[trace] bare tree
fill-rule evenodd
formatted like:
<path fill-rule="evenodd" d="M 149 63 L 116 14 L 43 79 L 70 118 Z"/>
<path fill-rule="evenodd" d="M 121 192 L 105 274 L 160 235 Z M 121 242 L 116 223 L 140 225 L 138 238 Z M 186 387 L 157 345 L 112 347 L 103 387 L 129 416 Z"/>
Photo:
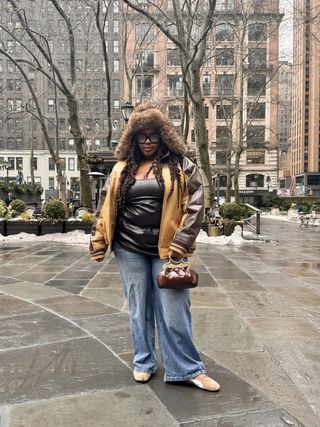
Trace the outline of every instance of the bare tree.
<path fill-rule="evenodd" d="M 89 170 L 87 162 L 86 153 L 85 138 L 81 126 L 79 112 L 79 103 L 77 95 L 77 80 L 75 39 L 74 30 L 70 16 L 69 17 L 57 0 L 50 0 L 53 6 L 63 22 L 64 22 L 68 37 L 70 70 L 70 79 L 68 80 L 62 75 L 58 65 L 51 56 L 44 41 L 47 38 L 32 28 L 24 11 L 15 0 L 7 0 L 7 3 L 11 5 L 12 9 L 19 21 L 23 32 L 28 35 L 30 41 L 37 50 L 37 56 L 32 53 L 30 48 L 27 48 L 36 64 L 36 69 L 44 74 L 66 98 L 69 115 L 69 124 L 70 132 L 74 138 L 80 172 L 81 190 L 81 201 L 84 206 L 91 207 L 91 191 L 90 180 L 88 174 Z M 45 70 L 38 59 L 38 56 L 42 57 L 43 61 L 50 65 L 54 72 L 54 78 Z"/>
<path fill-rule="evenodd" d="M 208 141 L 205 123 L 205 112 L 201 86 L 201 68 L 204 61 L 206 49 L 206 42 L 212 29 L 214 16 L 215 0 L 208 0 L 204 1 L 196 0 L 187 0 L 182 3 L 178 0 L 171 0 L 159 2 L 153 2 L 148 0 L 143 3 L 149 7 L 142 7 L 140 2 L 136 0 L 122 0 L 131 8 L 145 17 L 157 27 L 167 37 L 172 41 L 179 50 L 181 54 L 181 61 L 183 80 L 187 92 L 192 104 L 195 131 L 197 146 L 197 158 L 204 183 L 206 207 L 210 207 L 213 196 L 213 189 L 208 149 Z"/>
<path fill-rule="evenodd" d="M 262 99 L 266 94 L 267 88 L 275 85 L 278 71 L 277 57 L 271 58 L 267 61 L 266 43 L 278 29 L 281 19 L 277 17 L 267 23 L 255 22 L 251 5 L 241 0 L 238 4 L 239 8 L 236 13 L 223 15 L 222 22 L 217 23 L 215 30 L 215 47 L 216 91 L 215 101 L 218 124 L 216 131 L 216 160 L 221 152 L 223 166 L 217 164 L 216 169 L 218 173 L 223 172 L 227 176 L 226 191 L 226 200 L 230 202 L 232 185 L 234 185 L 235 199 L 239 203 L 239 179 L 241 158 L 245 150 L 250 148 L 264 150 L 269 148 L 269 142 L 265 141 L 264 131 L 269 127 L 263 125 L 260 136 L 253 133 L 255 120 L 266 120 L 266 103 Z M 274 108 L 278 108 L 276 100 L 272 100 L 270 95 L 271 102 L 274 102 Z M 269 128 L 270 133 L 275 131 Z"/>

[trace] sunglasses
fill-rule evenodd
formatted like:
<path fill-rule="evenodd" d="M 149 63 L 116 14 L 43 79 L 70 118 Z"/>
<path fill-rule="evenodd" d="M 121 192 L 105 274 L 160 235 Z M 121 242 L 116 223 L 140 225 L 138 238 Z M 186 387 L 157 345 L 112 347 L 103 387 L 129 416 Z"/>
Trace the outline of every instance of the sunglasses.
<path fill-rule="evenodd" d="M 148 135 L 142 134 L 138 134 L 136 137 L 138 144 L 145 144 L 149 138 L 150 143 L 153 144 L 159 144 L 161 140 L 161 138 L 159 134 L 152 134 Z"/>

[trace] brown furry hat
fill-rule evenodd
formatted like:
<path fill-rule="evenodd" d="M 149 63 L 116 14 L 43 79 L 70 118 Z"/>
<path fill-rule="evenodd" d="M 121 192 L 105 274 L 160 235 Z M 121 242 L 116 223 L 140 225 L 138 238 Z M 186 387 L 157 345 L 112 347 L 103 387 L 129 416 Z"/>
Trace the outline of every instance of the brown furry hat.
<path fill-rule="evenodd" d="M 155 129 L 161 135 L 162 143 L 165 144 L 172 153 L 180 155 L 185 155 L 187 151 L 186 146 L 170 120 L 166 113 L 164 113 L 159 105 L 151 102 L 144 102 L 137 105 L 130 116 L 127 124 L 124 129 L 115 152 L 115 155 L 118 160 L 125 160 L 129 157 L 130 149 L 133 143 L 134 137 L 138 132 L 144 129 Z"/>

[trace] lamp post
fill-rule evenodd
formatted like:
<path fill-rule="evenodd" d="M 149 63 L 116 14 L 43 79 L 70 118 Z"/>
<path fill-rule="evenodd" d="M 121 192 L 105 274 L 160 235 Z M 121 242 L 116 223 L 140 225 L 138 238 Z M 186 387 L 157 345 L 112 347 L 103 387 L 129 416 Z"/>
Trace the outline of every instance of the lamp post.
<path fill-rule="evenodd" d="M 126 123 L 127 123 L 131 114 L 134 109 L 134 108 L 133 104 L 129 101 L 126 101 L 121 107 L 121 111 L 123 118 L 125 122 Z"/>
<path fill-rule="evenodd" d="M 10 163 L 6 160 L 4 160 L 3 165 L 4 169 L 6 169 L 6 184 L 9 185 L 9 175 Z"/>
<path fill-rule="evenodd" d="M 92 189 L 91 187 L 92 194 L 92 209 L 95 210 L 96 210 L 98 204 L 100 193 L 100 179 L 106 175 L 100 172 L 96 171 L 94 172 L 92 172 L 88 173 L 92 181 Z"/>

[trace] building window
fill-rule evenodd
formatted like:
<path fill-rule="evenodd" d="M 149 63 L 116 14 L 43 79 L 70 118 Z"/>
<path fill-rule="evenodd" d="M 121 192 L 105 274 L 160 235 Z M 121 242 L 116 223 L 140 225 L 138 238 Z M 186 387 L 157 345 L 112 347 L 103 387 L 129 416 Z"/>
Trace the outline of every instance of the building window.
<path fill-rule="evenodd" d="M 247 150 L 246 155 L 246 163 L 249 164 L 265 164 L 265 151 L 251 151 Z"/>
<path fill-rule="evenodd" d="M 120 49 L 120 41 L 118 40 L 114 40 L 113 43 L 113 52 L 115 53 L 119 53 Z"/>
<path fill-rule="evenodd" d="M 113 71 L 115 72 L 119 72 L 120 70 L 120 64 L 119 60 L 114 60 L 113 63 Z"/>
<path fill-rule="evenodd" d="M 226 126 L 217 126 L 216 131 L 216 140 L 217 148 L 219 149 L 226 148 L 231 144 L 232 140 L 232 135 L 228 127 Z"/>
<path fill-rule="evenodd" d="M 49 177 L 49 182 L 48 186 L 49 190 L 54 190 L 55 186 L 55 178 L 53 177 Z"/>
<path fill-rule="evenodd" d="M 248 96 L 264 96 L 266 93 L 266 75 L 260 74 L 256 74 L 248 78 L 247 83 L 247 92 Z"/>
<path fill-rule="evenodd" d="M 67 107 L 66 100 L 62 98 L 62 100 L 60 97 L 59 102 L 59 111 L 62 112 L 66 112 Z"/>
<path fill-rule="evenodd" d="M 249 33 L 248 37 L 249 41 L 266 41 L 267 39 L 267 24 L 261 23 L 254 23 L 250 25 L 249 26 Z"/>
<path fill-rule="evenodd" d="M 33 170 L 37 170 L 38 168 L 38 158 L 34 157 L 32 159 L 32 164 Z"/>
<path fill-rule="evenodd" d="M 217 25 L 216 29 L 216 33 L 215 37 L 216 41 L 234 41 L 234 32 L 233 28 L 230 24 L 224 23 Z"/>
<path fill-rule="evenodd" d="M 120 101 L 115 99 L 113 102 L 113 110 L 115 111 L 119 111 L 120 109 Z"/>
<path fill-rule="evenodd" d="M 74 149 L 75 147 L 75 140 L 73 138 L 69 138 L 68 143 L 69 150 L 70 149 Z"/>
<path fill-rule="evenodd" d="M 113 23 L 113 27 L 114 33 L 119 33 L 119 20 L 114 20 Z"/>
<path fill-rule="evenodd" d="M 167 49 L 167 66 L 181 66 L 181 60 L 180 53 L 179 49 Z"/>
<path fill-rule="evenodd" d="M 234 76 L 231 74 L 221 74 L 216 76 L 215 87 L 215 95 L 217 96 L 221 96 L 232 95 L 234 91 L 233 85 L 234 83 Z"/>
<path fill-rule="evenodd" d="M 250 148 L 255 148 L 264 147 L 265 145 L 265 127 L 263 126 L 248 126 L 247 129 L 247 147 Z"/>
<path fill-rule="evenodd" d="M 55 170 L 55 164 L 52 158 L 50 158 L 48 159 L 49 163 L 49 170 Z"/>
<path fill-rule="evenodd" d="M 228 152 L 226 151 L 216 151 L 216 164 L 219 165 L 225 165 L 227 164 Z"/>
<path fill-rule="evenodd" d="M 168 96 L 183 96 L 183 87 L 182 76 L 180 75 L 169 75 L 167 76 L 168 86 Z"/>
<path fill-rule="evenodd" d="M 118 79 L 114 79 L 113 82 L 113 92 L 115 93 L 119 93 L 120 91 L 120 80 Z"/>
<path fill-rule="evenodd" d="M 217 0 L 216 2 L 216 6 L 215 10 L 218 11 L 229 11 L 234 9 L 235 7 L 235 0 Z"/>
<path fill-rule="evenodd" d="M 169 105 L 168 110 L 169 115 L 170 119 L 178 120 L 181 119 L 181 107 L 178 105 Z"/>
<path fill-rule="evenodd" d="M 61 169 L 65 171 L 66 169 L 66 159 L 65 157 L 61 157 L 59 158 Z"/>
<path fill-rule="evenodd" d="M 68 158 L 68 170 L 70 171 L 74 171 L 75 169 L 75 158 Z"/>
<path fill-rule="evenodd" d="M 61 117 L 58 122 L 59 126 L 59 130 L 63 131 L 64 130 L 66 129 L 66 122 L 64 118 L 61 119 Z"/>
<path fill-rule="evenodd" d="M 54 108 L 55 102 L 54 104 L 54 99 L 48 99 L 48 112 L 54 112 Z"/>
<path fill-rule="evenodd" d="M 246 187 L 250 187 L 251 188 L 256 187 L 254 188 L 260 187 L 264 187 L 264 175 L 260 174 L 250 174 L 246 176 Z"/>
<path fill-rule="evenodd" d="M 119 0 L 114 0 L 113 3 L 113 12 L 115 13 L 119 13 Z"/>
<path fill-rule="evenodd" d="M 15 158 L 13 157 L 8 157 L 9 169 L 10 169 L 14 170 L 15 168 Z"/>
<path fill-rule="evenodd" d="M 149 43 L 153 41 L 155 36 L 154 29 L 153 25 L 148 23 L 137 23 L 135 27 L 135 35 L 136 43 L 140 44 L 143 43 Z"/>
<path fill-rule="evenodd" d="M 147 67 L 151 68 L 154 67 L 154 51 L 149 49 L 140 49 L 136 52 L 135 57 L 135 66 L 139 69 Z"/>
<path fill-rule="evenodd" d="M 216 118 L 219 120 L 223 120 L 221 119 L 227 120 L 232 118 L 232 106 L 230 105 L 217 105 L 216 116 Z"/>
<path fill-rule="evenodd" d="M 22 170 L 23 168 L 23 158 L 21 157 L 16 157 L 16 169 L 18 170 Z"/>
<path fill-rule="evenodd" d="M 66 150 L 66 139 L 64 138 L 59 138 L 59 149 L 62 150 Z"/>
<path fill-rule="evenodd" d="M 265 119 L 265 115 L 266 105 L 265 103 L 248 103 L 247 106 L 248 119 L 256 119 L 258 120 Z"/>
<path fill-rule="evenodd" d="M 135 81 L 136 79 L 136 97 L 145 97 L 149 98 L 153 96 L 153 76 L 149 76 L 148 75 L 144 76 L 136 76 Z"/>
<path fill-rule="evenodd" d="M 250 48 L 249 50 L 248 57 L 249 65 L 251 68 L 255 68 L 266 67 L 266 63 L 267 53 L 266 48 Z"/>
<path fill-rule="evenodd" d="M 205 96 L 210 96 L 211 78 L 212 77 L 208 74 L 204 74 L 202 78 L 202 95 Z"/>
<path fill-rule="evenodd" d="M 219 66 L 229 66 L 234 65 L 234 49 L 230 48 L 217 48 L 216 51 L 216 65 Z"/>

